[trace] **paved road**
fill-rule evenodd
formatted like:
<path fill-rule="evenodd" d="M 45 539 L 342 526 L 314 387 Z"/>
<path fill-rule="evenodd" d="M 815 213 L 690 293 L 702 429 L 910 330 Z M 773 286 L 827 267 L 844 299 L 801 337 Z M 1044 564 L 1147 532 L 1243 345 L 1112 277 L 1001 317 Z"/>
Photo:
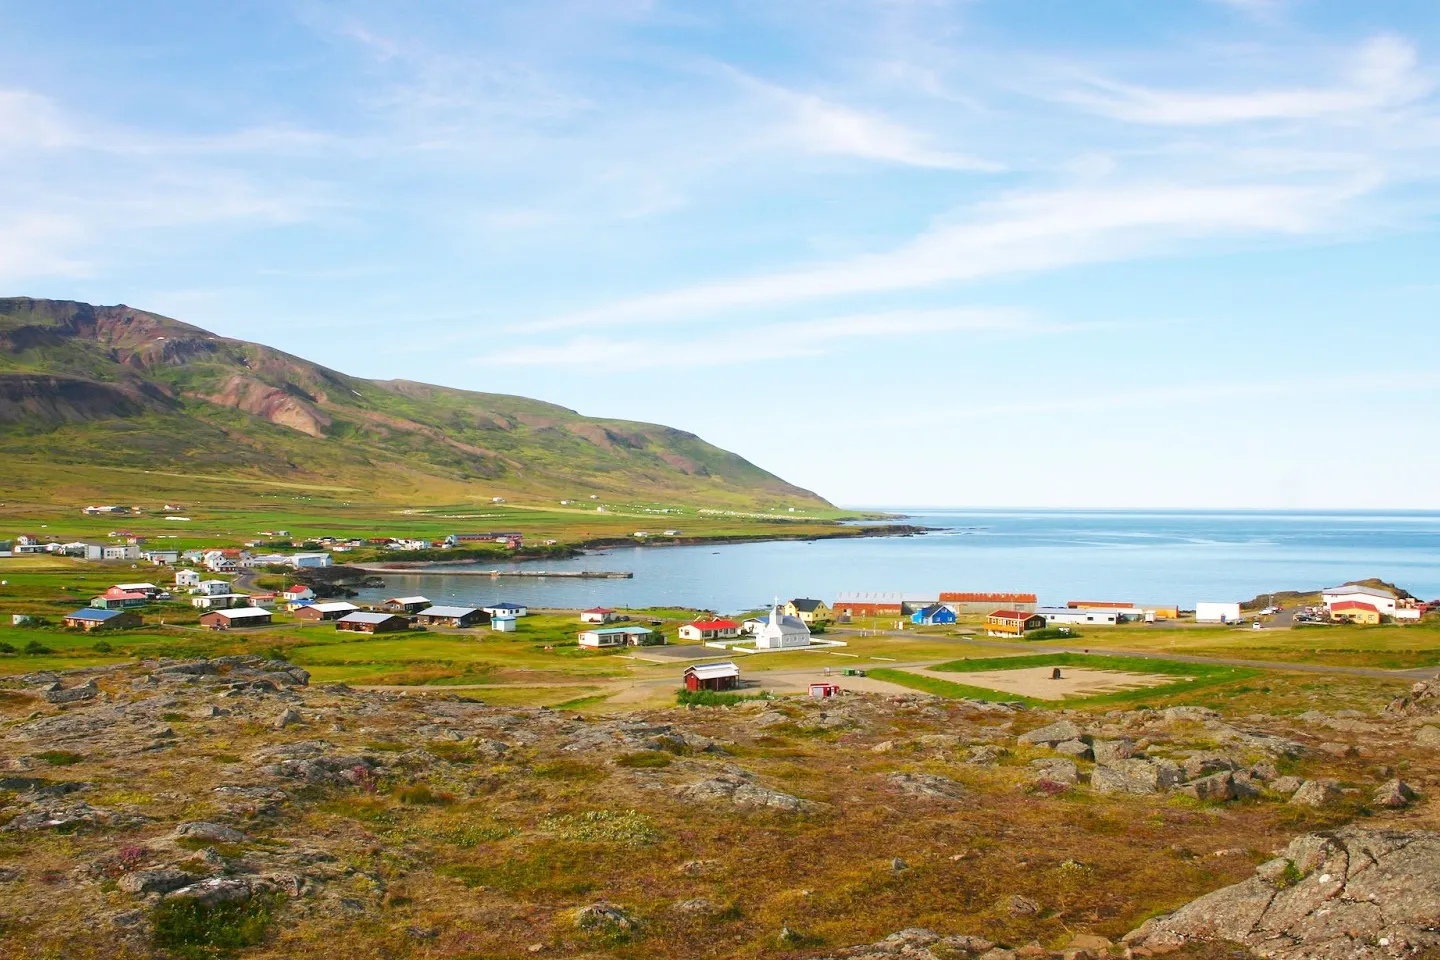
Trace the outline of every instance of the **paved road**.
<path fill-rule="evenodd" d="M 926 639 L 939 640 L 951 643 L 1037 654 L 1057 652 L 1082 654 L 1113 655 L 1214 665 L 1235 666 L 1334 675 L 1345 675 L 1397 680 L 1431 679 L 1440 675 L 1440 667 L 1435 666 L 1400 670 L 1259 660 L 1240 658 L 1205 657 L 1174 653 L 1112 648 L 1090 648 L 1047 646 L 1038 649 L 1033 643 L 963 637 L 925 636 Z M 926 635 L 883 631 L 878 635 L 908 638 Z M 831 627 L 834 632 L 859 632 Z M 868 635 L 877 635 L 872 631 L 866 631 Z"/>

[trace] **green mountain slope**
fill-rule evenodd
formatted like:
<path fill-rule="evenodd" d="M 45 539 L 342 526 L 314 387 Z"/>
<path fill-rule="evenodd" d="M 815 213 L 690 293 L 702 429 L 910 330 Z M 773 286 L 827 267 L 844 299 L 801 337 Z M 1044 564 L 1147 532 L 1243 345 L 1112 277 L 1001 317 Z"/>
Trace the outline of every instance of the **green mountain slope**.
<path fill-rule="evenodd" d="M 428 495 L 447 500 L 478 492 L 580 496 L 592 494 L 730 506 L 825 505 L 824 500 L 684 431 L 659 425 L 585 417 L 564 407 L 519 397 L 465 391 L 409 381 L 374 381 L 349 376 L 267 346 L 214 335 L 200 328 L 125 306 L 94 306 L 77 302 L 0 298 L 0 456 L 38 462 L 168 470 L 198 468 L 254 478 L 342 483 L 392 500 Z"/>

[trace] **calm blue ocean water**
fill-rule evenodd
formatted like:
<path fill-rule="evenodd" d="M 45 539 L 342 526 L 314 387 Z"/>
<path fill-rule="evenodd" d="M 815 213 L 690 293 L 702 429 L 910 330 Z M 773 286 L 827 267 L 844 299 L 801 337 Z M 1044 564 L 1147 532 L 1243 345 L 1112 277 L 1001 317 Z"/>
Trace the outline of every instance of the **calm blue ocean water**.
<path fill-rule="evenodd" d="M 757 607 L 773 597 L 811 596 L 831 600 L 841 590 L 943 591 L 1024 591 L 1037 593 L 1044 604 L 1074 599 L 1131 601 L 1192 607 L 1198 600 L 1243 600 L 1271 590 L 1312 589 L 1373 575 L 1396 583 L 1425 599 L 1440 598 L 1440 512 L 1141 512 L 978 510 L 905 510 L 918 524 L 939 529 L 925 536 L 711 546 L 615 549 L 573 560 L 526 565 L 529 569 L 634 571 L 633 580 L 560 580 L 385 575 L 386 589 L 364 591 L 366 601 L 415 592 L 438 602 L 486 603 L 501 600 L 556 607 L 684 605 L 732 612 Z"/>

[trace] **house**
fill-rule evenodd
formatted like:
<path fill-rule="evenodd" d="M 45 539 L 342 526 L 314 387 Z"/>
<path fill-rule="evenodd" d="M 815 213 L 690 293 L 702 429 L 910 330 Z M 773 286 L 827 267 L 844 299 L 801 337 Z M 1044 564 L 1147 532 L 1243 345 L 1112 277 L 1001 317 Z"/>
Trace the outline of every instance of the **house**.
<path fill-rule="evenodd" d="M 816 682 L 808 684 L 808 696 L 818 698 L 830 698 L 838 696 L 842 690 L 837 683 L 826 682 Z"/>
<path fill-rule="evenodd" d="M 146 582 L 141 582 L 137 583 L 130 583 L 116 584 L 112 589 L 128 592 L 141 593 L 151 600 L 158 598 L 160 594 L 164 592 L 159 586 Z"/>
<path fill-rule="evenodd" d="M 611 609 L 596 607 L 581 612 L 580 619 L 581 623 L 599 624 L 603 624 L 611 622 L 616 619 L 616 611 Z"/>
<path fill-rule="evenodd" d="M 701 690 L 714 691 L 735 690 L 739 684 L 739 669 L 735 663 L 728 661 L 690 665 L 684 672 L 683 679 L 685 689 L 692 692 Z"/>
<path fill-rule="evenodd" d="M 1127 616 L 1142 616 L 1143 612 L 1133 608 L 1088 608 L 1050 607 L 1038 607 L 1034 612 L 1042 617 L 1047 625 L 1117 625 Z"/>
<path fill-rule="evenodd" d="M 98 630 L 119 629 L 139 626 L 142 622 L 140 616 L 130 611 L 112 610 L 103 610 L 91 608 L 86 608 L 74 612 L 64 617 L 63 621 L 64 627 L 81 629 L 87 632 Z"/>
<path fill-rule="evenodd" d="M 88 560 L 135 560 L 140 558 L 139 546 L 132 544 L 112 544 L 88 542 L 82 544 L 84 558 Z"/>
<path fill-rule="evenodd" d="M 281 596 L 286 603 L 295 603 L 301 601 L 315 599 L 315 594 L 311 588 L 301 583 L 282 588 Z"/>
<path fill-rule="evenodd" d="M 272 609 L 276 606 L 277 600 L 277 595 L 273 592 L 252 593 L 249 598 L 249 606 L 268 609 Z"/>
<path fill-rule="evenodd" d="M 1195 622 L 1200 623 L 1235 623 L 1241 620 L 1240 604 L 1236 602 L 1200 602 L 1196 604 Z"/>
<path fill-rule="evenodd" d="M 202 609 L 226 609 L 243 606 L 248 606 L 248 596 L 244 594 L 230 593 L 223 593 L 219 594 L 202 594 L 191 597 L 192 606 Z"/>
<path fill-rule="evenodd" d="M 344 616 L 335 621 L 336 630 L 373 634 L 405 631 L 410 629 L 411 622 L 405 617 L 390 613 L 378 612 L 355 611 Z"/>
<path fill-rule="evenodd" d="M 1351 623 L 1369 625 L 1378 625 L 1381 621 L 1381 612 L 1374 604 L 1356 600 L 1342 600 L 1330 604 L 1330 614 L 1333 619 L 1347 621 Z"/>
<path fill-rule="evenodd" d="M 422 596 L 390 598 L 384 601 L 381 606 L 386 612 L 412 614 L 431 606 L 431 602 Z"/>
<path fill-rule="evenodd" d="M 836 595 L 833 610 L 842 616 L 851 617 L 899 615 L 904 601 L 903 594 L 898 592 L 841 592 Z"/>
<path fill-rule="evenodd" d="M 207 595 L 214 596 L 223 594 L 227 594 L 231 592 L 231 585 L 229 581 L 214 579 L 199 581 L 194 588 L 194 592 L 202 595 Z"/>
<path fill-rule="evenodd" d="M 322 568 L 332 566 L 332 559 L 329 553 L 299 553 L 291 555 L 287 562 L 296 569 L 309 568 Z"/>
<path fill-rule="evenodd" d="M 334 621 L 360 609 L 355 605 L 344 601 L 329 601 L 318 603 L 311 603 L 294 609 L 293 613 L 296 619 L 309 622 Z"/>
<path fill-rule="evenodd" d="M 648 628 L 630 625 L 587 630 L 579 633 L 578 642 L 581 647 L 596 649 L 624 646 L 639 646 L 663 643 L 663 637 L 656 639 L 656 634 Z"/>
<path fill-rule="evenodd" d="M 178 588 L 193 588 L 198 587 L 201 582 L 201 575 L 198 571 L 187 569 L 182 570 L 177 570 L 175 576 L 175 586 Z"/>
<path fill-rule="evenodd" d="M 1037 612 L 1010 609 L 994 610 L 986 617 L 986 633 L 990 636 L 1011 636 L 1022 637 L 1027 631 L 1041 629 L 1047 625 L 1047 619 Z"/>
<path fill-rule="evenodd" d="M 798 598 L 787 602 L 784 609 L 785 615 L 797 618 L 808 625 L 817 623 L 828 622 L 833 618 L 831 608 L 821 600 L 802 598 Z"/>
<path fill-rule="evenodd" d="M 130 508 L 120 506 L 104 505 L 102 506 L 92 505 L 84 508 L 82 512 L 87 515 L 97 516 L 110 515 L 126 514 L 130 513 Z"/>
<path fill-rule="evenodd" d="M 506 616 L 514 618 L 528 616 L 528 608 L 524 605 L 507 602 L 500 602 L 482 609 L 493 618 L 499 616 Z"/>
<path fill-rule="evenodd" d="M 950 608 L 938 602 L 930 606 L 925 607 L 915 612 L 911 617 L 911 622 L 918 625 L 948 625 L 957 623 L 957 614 Z"/>
<path fill-rule="evenodd" d="M 968 614 L 988 614 L 995 609 L 1005 609 L 1026 612 L 1034 612 L 1039 598 L 1033 593 L 1007 592 L 951 592 L 939 593 L 938 602 L 947 606 L 959 615 Z"/>
<path fill-rule="evenodd" d="M 806 624 L 798 618 L 783 614 L 780 604 L 776 602 L 772 607 L 768 621 L 755 633 L 755 649 L 783 649 L 804 647 L 810 645 L 810 631 Z"/>
<path fill-rule="evenodd" d="M 266 625 L 273 623 L 273 616 L 270 611 L 255 607 L 238 606 L 234 608 L 213 610 L 201 616 L 200 623 L 213 630 L 225 630 Z"/>
<path fill-rule="evenodd" d="M 1111 602 L 1089 601 L 1067 601 L 1066 606 L 1071 609 L 1109 609 L 1134 608 L 1136 605 L 1132 602 Z"/>
<path fill-rule="evenodd" d="M 1337 587 L 1325 588 L 1321 593 L 1323 603 L 1334 613 L 1335 603 L 1356 602 L 1370 604 L 1382 615 L 1394 616 L 1398 605 L 1397 596 L 1393 591 L 1361 584 L 1350 583 Z"/>
<path fill-rule="evenodd" d="M 742 634 L 749 636 L 753 636 L 768 623 L 768 615 L 758 616 L 748 618 L 741 623 L 740 629 Z"/>
<path fill-rule="evenodd" d="M 678 633 L 679 637 L 686 640 L 705 641 L 738 637 L 740 628 L 738 623 L 727 619 L 717 619 L 715 620 L 699 620 L 680 626 Z"/>
<path fill-rule="evenodd" d="M 421 625 L 463 628 L 487 624 L 491 618 L 483 609 L 454 606 L 431 606 L 416 614 L 416 623 Z"/>
<path fill-rule="evenodd" d="M 103 594 L 91 599 L 91 609 L 127 609 L 144 606 L 149 602 L 149 598 L 143 593 L 126 591 L 116 587 L 112 587 Z"/>
<path fill-rule="evenodd" d="M 1392 616 L 1397 621 L 1418 622 L 1427 610 L 1427 606 L 1409 598 L 1399 598 L 1397 602 L 1396 610 Z"/>
<path fill-rule="evenodd" d="M 141 558 L 156 565 L 173 565 L 179 561 L 180 554 L 178 549 L 151 549 L 141 552 Z"/>
<path fill-rule="evenodd" d="M 516 617 L 507 615 L 492 615 L 490 627 L 494 632 L 516 632 L 518 628 L 518 621 Z"/>
<path fill-rule="evenodd" d="M 448 539 L 455 545 L 488 542 L 502 543 L 512 550 L 517 548 L 523 543 L 523 535 L 519 532 L 504 532 L 466 533 L 452 535 Z"/>

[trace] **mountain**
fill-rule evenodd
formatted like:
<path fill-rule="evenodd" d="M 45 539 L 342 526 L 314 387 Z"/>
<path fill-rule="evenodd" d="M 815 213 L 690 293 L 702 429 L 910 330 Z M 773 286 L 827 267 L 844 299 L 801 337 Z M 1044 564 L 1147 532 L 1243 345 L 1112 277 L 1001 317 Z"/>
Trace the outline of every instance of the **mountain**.
<path fill-rule="evenodd" d="M 653 424 L 586 417 L 565 407 L 520 397 L 467 391 L 403 380 L 376 381 L 353 377 L 267 346 L 224 337 L 169 318 L 124 306 L 98 306 L 70 301 L 0 298 L 0 455 L 20 461 L 162 470 L 197 469 L 260 479 L 341 482 L 388 500 L 425 494 L 448 500 L 483 494 L 598 495 L 723 506 L 828 506 L 825 501 L 688 432 Z"/>

